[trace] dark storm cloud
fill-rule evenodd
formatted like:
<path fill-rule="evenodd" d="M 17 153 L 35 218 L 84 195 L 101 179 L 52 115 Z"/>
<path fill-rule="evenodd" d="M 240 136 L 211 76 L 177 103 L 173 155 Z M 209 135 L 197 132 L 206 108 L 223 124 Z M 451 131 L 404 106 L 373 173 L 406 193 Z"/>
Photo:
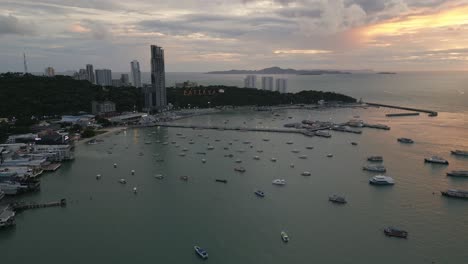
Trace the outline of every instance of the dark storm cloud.
<path fill-rule="evenodd" d="M 29 23 L 21 21 L 16 17 L 12 15 L 4 16 L 5 15 L 0 15 L 0 35 L 12 34 L 21 35 L 28 35 L 33 34 L 35 30 L 34 31 L 35 26 L 31 23 Z"/>

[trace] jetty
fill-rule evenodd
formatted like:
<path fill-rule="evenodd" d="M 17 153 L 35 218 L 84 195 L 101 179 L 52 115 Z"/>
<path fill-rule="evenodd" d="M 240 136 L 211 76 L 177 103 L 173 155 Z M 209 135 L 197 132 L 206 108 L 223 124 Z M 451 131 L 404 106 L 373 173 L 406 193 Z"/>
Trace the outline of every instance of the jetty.
<path fill-rule="evenodd" d="M 387 117 L 394 117 L 409 116 L 418 116 L 421 114 L 418 112 L 410 112 L 408 113 L 394 113 L 386 114 Z"/>
<path fill-rule="evenodd" d="M 412 111 L 416 112 L 425 113 L 429 114 L 429 116 L 437 116 L 438 114 L 438 112 L 430 110 L 424 109 L 415 108 L 399 106 L 385 104 L 375 103 L 366 102 L 365 104 L 370 105 L 368 106 L 383 107 L 396 109 Z"/>
<path fill-rule="evenodd" d="M 65 207 L 67 203 L 65 198 L 60 200 L 60 201 L 45 203 L 14 203 L 10 205 L 11 209 L 16 212 L 21 212 L 26 210 L 42 208 L 55 207 Z"/>
<path fill-rule="evenodd" d="M 287 133 L 291 133 L 302 134 L 308 136 L 312 136 L 311 132 L 329 129 L 332 127 L 323 127 L 312 129 L 289 129 L 275 128 L 253 127 L 255 128 L 249 127 L 240 127 L 218 126 L 196 125 L 175 124 L 173 123 L 157 123 L 157 126 L 165 127 L 184 128 L 194 129 L 198 130 L 202 129 L 219 130 L 227 130 L 245 132 L 251 131 L 252 132 L 266 132 Z"/>

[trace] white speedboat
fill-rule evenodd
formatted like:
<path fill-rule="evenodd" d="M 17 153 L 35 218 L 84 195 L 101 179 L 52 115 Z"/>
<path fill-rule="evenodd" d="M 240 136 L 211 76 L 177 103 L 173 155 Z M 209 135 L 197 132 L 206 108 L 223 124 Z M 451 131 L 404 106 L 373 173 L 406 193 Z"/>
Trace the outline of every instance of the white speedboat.
<path fill-rule="evenodd" d="M 292 162 L 290 165 L 291 168 L 294 168 L 295 166 Z"/>
<path fill-rule="evenodd" d="M 307 159 L 307 155 L 302 155 L 298 158 L 303 159 Z"/>
<path fill-rule="evenodd" d="M 206 159 L 202 159 L 202 161 L 201 159 L 202 163 L 206 163 Z"/>
<path fill-rule="evenodd" d="M 101 174 L 97 174 L 96 177 L 97 181 L 98 180 L 101 178 Z"/>
<path fill-rule="evenodd" d="M 157 179 L 161 180 L 165 177 L 164 176 L 160 174 L 156 174 L 154 177 Z"/>
<path fill-rule="evenodd" d="M 136 195 L 137 191 L 137 187 L 134 187 L 133 190 L 133 191 Z"/>
<path fill-rule="evenodd" d="M 285 231 L 282 231 L 281 234 L 281 239 L 284 241 L 282 242 L 286 242 L 286 244 L 289 240 L 289 237 Z"/>
<path fill-rule="evenodd" d="M 371 184 L 378 185 L 392 185 L 395 183 L 393 178 L 392 178 L 388 176 L 381 175 L 377 175 L 369 179 L 369 183 Z"/>
<path fill-rule="evenodd" d="M 206 259 L 208 258 L 208 254 L 207 251 L 202 248 L 198 246 L 194 246 L 195 251 L 202 259 Z"/>
<path fill-rule="evenodd" d="M 238 159 L 237 158 L 235 162 L 238 163 L 242 163 L 242 160 Z"/>
<path fill-rule="evenodd" d="M 254 156 L 255 161 L 256 160 L 259 160 L 261 158 L 258 156 Z"/>
<path fill-rule="evenodd" d="M 433 156 L 429 158 L 425 158 L 424 161 L 427 163 L 431 163 L 447 165 L 449 164 L 449 162 L 441 157 L 437 156 Z"/>
<path fill-rule="evenodd" d="M 209 150 L 213 150 L 214 148 L 214 146 L 211 146 L 211 145 L 206 148 Z"/>
<path fill-rule="evenodd" d="M 127 183 L 125 179 L 121 179 L 120 178 L 119 183 L 124 184 L 126 184 Z"/>
<path fill-rule="evenodd" d="M 307 171 L 304 171 L 304 173 L 303 171 L 301 175 L 304 176 L 311 176 L 311 173 Z"/>
<path fill-rule="evenodd" d="M 277 160 L 277 159 L 273 157 L 274 158 L 269 159 L 273 162 L 276 162 Z"/>
<path fill-rule="evenodd" d="M 272 181 L 273 184 L 278 185 L 284 185 L 286 184 L 286 180 L 284 179 L 276 179 Z"/>
<path fill-rule="evenodd" d="M 131 174 L 134 175 L 135 175 L 135 170 L 131 170 Z"/>

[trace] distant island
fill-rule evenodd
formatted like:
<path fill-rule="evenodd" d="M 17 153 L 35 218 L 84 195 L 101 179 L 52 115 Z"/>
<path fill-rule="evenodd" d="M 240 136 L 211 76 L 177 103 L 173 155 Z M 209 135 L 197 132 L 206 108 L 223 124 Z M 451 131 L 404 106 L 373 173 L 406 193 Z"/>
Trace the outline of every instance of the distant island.
<path fill-rule="evenodd" d="M 396 72 L 377 72 L 377 74 L 396 74 Z"/>
<path fill-rule="evenodd" d="M 330 70 L 305 70 L 287 69 L 283 69 L 279 67 L 269 67 L 271 68 L 267 68 L 260 70 L 239 70 L 219 71 L 215 71 L 205 73 L 207 74 L 241 74 L 245 75 L 254 74 L 267 74 L 271 75 L 278 74 L 301 75 L 311 75 L 334 74 L 350 74 L 352 73 L 346 71 Z"/>

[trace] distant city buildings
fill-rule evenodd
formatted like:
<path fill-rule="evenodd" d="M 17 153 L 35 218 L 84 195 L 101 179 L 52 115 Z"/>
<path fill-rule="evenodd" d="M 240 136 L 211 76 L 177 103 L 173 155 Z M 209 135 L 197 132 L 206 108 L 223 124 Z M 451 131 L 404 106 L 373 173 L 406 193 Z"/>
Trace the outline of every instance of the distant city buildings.
<path fill-rule="evenodd" d="M 256 75 L 247 75 L 245 79 L 244 80 L 244 87 L 247 88 L 256 88 Z"/>
<path fill-rule="evenodd" d="M 74 79 L 79 80 L 88 80 L 88 76 L 86 70 L 87 69 L 81 69 L 77 72 L 75 72 L 74 77 L 73 75 Z"/>
<path fill-rule="evenodd" d="M 262 79 L 262 89 L 265 90 L 273 91 L 273 77 L 265 76 L 263 76 Z"/>
<path fill-rule="evenodd" d="M 112 73 L 110 69 L 96 69 L 95 71 L 96 83 L 97 85 L 106 86 L 112 86 Z"/>
<path fill-rule="evenodd" d="M 187 81 L 180 83 L 176 83 L 175 86 L 177 88 L 193 88 L 198 87 L 198 83 L 194 82 L 191 82 L 187 80 Z"/>
<path fill-rule="evenodd" d="M 152 82 L 151 88 L 146 88 L 144 92 L 145 96 L 145 111 L 156 111 L 163 110 L 167 105 L 165 78 L 164 52 L 162 48 L 155 45 L 151 45 L 151 84 Z"/>
<path fill-rule="evenodd" d="M 131 73 L 133 86 L 138 87 L 136 88 L 142 87 L 141 82 L 141 75 L 139 63 L 137 60 L 134 60 L 130 63 L 131 67 Z"/>
<path fill-rule="evenodd" d="M 45 70 L 45 76 L 50 77 L 54 77 L 55 75 L 55 71 L 53 67 L 47 67 Z"/>
<path fill-rule="evenodd" d="M 279 78 L 277 79 L 276 80 L 276 91 L 280 92 L 281 93 L 286 93 L 287 91 L 287 79 Z"/>
<path fill-rule="evenodd" d="M 95 77 L 94 73 L 93 66 L 92 64 L 87 64 L 86 66 L 87 80 L 93 84 L 97 83 L 95 81 Z"/>
<path fill-rule="evenodd" d="M 129 76 L 128 74 L 121 74 L 121 78 L 120 79 L 122 83 L 123 86 L 128 86 L 130 85 Z"/>
<path fill-rule="evenodd" d="M 100 102 L 96 101 L 92 101 L 92 114 L 95 115 L 103 115 L 115 112 L 116 110 L 116 106 L 114 102 L 108 101 Z"/>

